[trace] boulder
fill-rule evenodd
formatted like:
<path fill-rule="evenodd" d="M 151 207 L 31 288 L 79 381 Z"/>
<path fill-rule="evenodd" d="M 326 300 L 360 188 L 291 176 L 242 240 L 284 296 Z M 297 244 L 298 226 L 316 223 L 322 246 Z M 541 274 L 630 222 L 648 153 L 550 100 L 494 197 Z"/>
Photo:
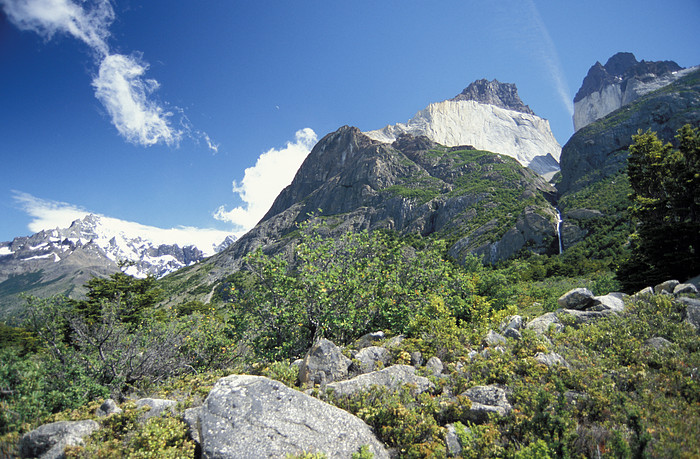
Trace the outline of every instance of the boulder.
<path fill-rule="evenodd" d="M 384 343 L 384 347 L 388 348 L 389 349 L 400 346 L 406 337 L 403 335 L 399 335 L 390 339 L 386 342 Z"/>
<path fill-rule="evenodd" d="M 686 309 L 684 313 L 684 322 L 689 324 L 699 332 L 700 332 L 700 299 L 696 299 L 692 298 L 683 297 L 676 300 L 686 305 Z"/>
<path fill-rule="evenodd" d="M 597 296 L 593 298 L 593 303 L 589 310 L 598 311 L 610 311 L 619 313 L 624 311 L 625 307 L 624 300 L 620 296 L 613 293 L 603 296 Z"/>
<path fill-rule="evenodd" d="M 698 294 L 698 288 L 694 284 L 690 283 L 682 283 L 674 287 L 673 292 L 674 295 L 679 295 Z"/>
<path fill-rule="evenodd" d="M 353 363 L 353 369 L 359 373 L 366 373 L 383 368 L 391 361 L 391 354 L 386 348 L 377 346 L 370 346 L 362 349 L 356 353 L 354 358 L 359 362 L 359 365 Z"/>
<path fill-rule="evenodd" d="M 512 328 L 508 328 L 503 332 L 503 336 L 507 338 L 511 338 L 517 340 L 518 340 L 522 339 L 522 335 L 520 331 L 518 329 Z"/>
<path fill-rule="evenodd" d="M 385 333 L 382 331 L 375 331 L 377 332 L 368 333 L 359 338 L 355 343 L 355 347 L 358 349 L 362 349 L 366 347 L 372 346 L 376 342 L 385 339 Z"/>
<path fill-rule="evenodd" d="M 504 336 L 490 329 L 483 341 L 484 346 L 491 347 L 501 345 L 506 345 L 506 340 Z"/>
<path fill-rule="evenodd" d="M 426 364 L 426 370 L 431 374 L 435 376 L 439 376 L 444 370 L 444 366 L 441 360 L 437 357 L 433 355 Z"/>
<path fill-rule="evenodd" d="M 666 339 L 662 337 L 653 337 L 645 340 L 645 345 L 652 348 L 660 351 L 663 350 L 672 344 L 671 342 Z"/>
<path fill-rule="evenodd" d="M 645 287 L 645 288 L 637 292 L 633 295 L 632 296 L 633 299 L 638 299 L 642 297 L 654 294 L 654 291 L 652 287 Z"/>
<path fill-rule="evenodd" d="M 95 415 L 98 417 L 104 417 L 108 416 L 112 414 L 117 414 L 122 412 L 122 409 L 118 407 L 115 401 L 111 399 L 106 399 L 100 407 L 96 411 Z"/>
<path fill-rule="evenodd" d="M 509 318 L 507 323 L 505 324 L 501 327 L 501 331 L 505 333 L 506 330 L 512 329 L 519 330 L 523 328 L 523 324 L 522 317 L 519 315 L 514 315 Z"/>
<path fill-rule="evenodd" d="M 375 459 L 390 457 L 382 444 L 377 440 L 368 426 L 358 418 L 343 410 L 277 382 L 261 376 L 233 375 L 221 379 L 216 383 L 200 408 L 195 414 L 198 420 L 198 434 L 203 458 L 278 458 L 305 453 L 321 453 L 330 458 L 348 458 L 366 444 Z"/>
<path fill-rule="evenodd" d="M 456 428 L 454 424 L 446 424 L 446 437 L 445 439 L 448 457 L 456 457 L 461 455 L 463 449 L 457 434 Z"/>
<path fill-rule="evenodd" d="M 564 316 L 569 316 L 569 318 L 572 318 L 575 325 L 587 324 L 603 318 L 613 314 L 613 311 L 609 310 L 595 311 L 585 311 L 570 309 L 557 310 L 557 314 L 561 319 L 563 315 Z"/>
<path fill-rule="evenodd" d="M 39 457 L 43 459 L 65 458 L 64 451 L 66 446 L 75 446 L 83 444 L 83 438 L 91 434 L 99 428 L 99 424 L 92 420 L 86 420 L 82 421 L 61 421 L 43 425 L 23 436 L 18 445 L 20 456 L 24 458 L 34 458 Z"/>
<path fill-rule="evenodd" d="M 422 353 L 419 351 L 415 351 L 410 354 L 411 359 L 411 363 L 414 367 L 418 367 L 422 365 L 424 361 L 423 358 Z"/>
<path fill-rule="evenodd" d="M 557 366 L 562 366 L 566 368 L 570 368 L 570 366 L 566 360 L 562 356 L 555 352 L 545 353 L 539 352 L 534 357 L 537 362 L 551 368 Z"/>
<path fill-rule="evenodd" d="M 149 409 L 139 418 L 144 421 L 153 417 L 159 416 L 168 410 L 172 413 L 177 402 L 172 400 L 163 399 L 143 398 L 145 399 L 140 399 L 135 402 L 137 409 L 148 407 Z"/>
<path fill-rule="evenodd" d="M 299 368 L 299 380 L 302 384 L 313 383 L 320 384 L 326 382 L 336 381 L 345 378 L 348 374 L 348 369 L 352 361 L 342 354 L 341 349 L 327 339 L 322 339 L 311 347 L 302 362 Z"/>
<path fill-rule="evenodd" d="M 434 387 L 428 378 L 415 375 L 415 367 L 408 365 L 394 365 L 378 371 L 359 375 L 349 380 L 333 382 L 326 386 L 327 390 L 332 390 L 333 394 L 337 396 L 347 396 L 359 392 L 368 390 L 373 386 L 382 386 L 391 391 L 395 391 L 405 384 L 410 384 L 414 386 L 414 390 L 416 394 L 424 392 Z"/>
<path fill-rule="evenodd" d="M 526 327 L 527 328 L 532 330 L 539 334 L 543 334 L 547 332 L 552 325 L 555 331 L 559 332 L 563 330 L 564 326 L 559 320 L 556 313 L 550 312 L 537 317 L 529 322 Z"/>
<path fill-rule="evenodd" d="M 673 293 L 676 286 L 677 286 L 681 283 L 677 280 L 668 280 L 659 284 L 654 287 L 654 291 L 656 294 L 667 293 Z"/>
<path fill-rule="evenodd" d="M 512 405 L 508 402 L 505 389 L 495 385 L 489 385 L 485 386 L 475 386 L 466 390 L 462 395 L 470 399 L 472 403 L 470 410 L 465 415 L 466 420 L 479 424 L 487 422 L 491 414 L 495 414 L 501 416 L 508 414 L 512 409 Z"/>
<path fill-rule="evenodd" d="M 586 288 L 577 288 L 567 292 L 558 299 L 557 302 L 560 307 L 566 309 L 573 309 L 582 310 L 592 305 L 594 301 L 594 296 L 592 292 Z"/>

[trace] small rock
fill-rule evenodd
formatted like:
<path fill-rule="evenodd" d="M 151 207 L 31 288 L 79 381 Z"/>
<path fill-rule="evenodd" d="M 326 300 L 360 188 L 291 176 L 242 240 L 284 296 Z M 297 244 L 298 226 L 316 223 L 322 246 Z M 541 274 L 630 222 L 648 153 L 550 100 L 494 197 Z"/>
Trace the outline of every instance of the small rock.
<path fill-rule="evenodd" d="M 325 381 L 330 382 L 336 381 L 345 378 L 348 374 L 348 369 L 352 361 L 343 355 L 341 349 L 329 340 L 325 339 L 321 339 L 311 347 L 300 366 L 299 371 L 299 381 L 303 384 L 320 384 Z"/>
<path fill-rule="evenodd" d="M 349 380 L 333 382 L 327 385 L 327 390 L 332 390 L 334 395 L 339 396 L 345 396 L 370 389 L 373 385 L 386 387 L 389 391 L 394 391 L 405 384 L 412 384 L 415 388 L 415 393 L 422 393 L 434 387 L 434 384 L 427 378 L 415 375 L 415 368 L 409 365 L 394 365 L 387 368 L 377 371 L 360 375 Z"/>
<path fill-rule="evenodd" d="M 144 398 L 136 401 L 136 407 L 139 408 L 149 407 L 150 409 L 141 416 L 141 421 L 146 420 L 160 415 L 167 410 L 173 411 L 175 406 L 177 402 L 172 400 L 162 399 Z"/>
<path fill-rule="evenodd" d="M 426 368 L 430 374 L 435 376 L 439 376 L 444 369 L 442 361 L 438 357 L 434 356 L 430 358 L 426 364 Z"/>
<path fill-rule="evenodd" d="M 391 361 L 391 356 L 389 352 L 386 348 L 377 346 L 370 346 L 360 350 L 355 356 L 354 358 L 360 362 L 359 368 L 356 369 L 360 373 L 366 373 L 380 369 L 387 365 Z"/>
<path fill-rule="evenodd" d="M 384 347 L 388 348 L 389 349 L 400 346 L 402 342 L 403 342 L 405 338 L 404 335 L 399 335 L 392 338 L 385 343 L 384 342 Z"/>
<path fill-rule="evenodd" d="M 95 415 L 98 417 L 104 417 L 113 414 L 121 413 L 123 411 L 116 403 L 113 399 L 106 399 L 100 407 L 96 411 Z"/>
<path fill-rule="evenodd" d="M 416 351 L 411 353 L 411 363 L 414 367 L 418 367 L 422 365 L 423 363 L 423 357 L 421 352 L 420 351 Z"/>
<path fill-rule="evenodd" d="M 668 280 L 659 284 L 654 287 L 654 291 L 656 294 L 667 293 L 673 293 L 676 286 L 677 286 L 681 283 L 677 280 Z"/>
<path fill-rule="evenodd" d="M 553 312 L 549 312 L 538 317 L 532 320 L 527 324 L 526 328 L 530 329 L 538 334 L 543 335 L 549 330 L 550 326 L 553 326 L 555 331 L 558 332 L 562 331 L 564 327 L 557 316 L 557 314 Z"/>
<path fill-rule="evenodd" d="M 559 306 L 565 309 L 575 309 L 580 310 L 585 309 L 593 304 L 594 296 L 592 292 L 586 288 L 577 288 L 572 290 L 571 290 L 560 297 L 557 301 Z"/>
<path fill-rule="evenodd" d="M 558 315 L 567 315 L 573 318 L 576 325 L 587 324 L 603 318 L 608 316 L 614 313 L 614 312 L 610 310 L 596 311 L 585 311 L 569 309 L 566 309 L 557 311 Z"/>
<path fill-rule="evenodd" d="M 505 337 L 499 334 L 492 330 L 489 330 L 483 342 L 485 346 L 491 347 L 496 346 L 502 344 L 506 344 L 506 340 Z"/>
<path fill-rule="evenodd" d="M 666 339 L 662 337 L 653 337 L 645 341 L 645 345 L 646 345 L 657 350 L 663 350 L 672 344 L 671 342 Z"/>
<path fill-rule="evenodd" d="M 684 283 L 682 284 L 678 284 L 673 290 L 673 295 L 679 295 L 698 294 L 698 288 L 694 284 L 690 283 Z"/>
<path fill-rule="evenodd" d="M 645 288 L 632 295 L 633 300 L 634 299 L 638 299 L 642 297 L 647 296 L 654 294 L 654 291 L 652 287 L 645 287 Z"/>
<path fill-rule="evenodd" d="M 593 303 L 589 310 L 598 311 L 604 311 L 623 312 L 625 308 L 625 304 L 623 300 L 618 296 L 612 293 L 604 296 L 597 296 L 593 298 Z"/>
<path fill-rule="evenodd" d="M 504 331 L 503 335 L 507 338 L 511 338 L 517 340 L 518 340 L 522 339 L 522 335 L 520 331 L 518 329 L 512 328 L 508 328 Z"/>
<path fill-rule="evenodd" d="M 52 459 L 65 458 L 64 449 L 68 446 L 77 446 L 83 444 L 83 438 L 91 434 L 95 431 L 99 429 L 99 424 L 92 420 L 86 420 L 82 421 L 61 421 L 43 425 L 32 431 L 24 435 L 20 440 L 18 445 L 20 456 L 24 458 L 31 458 Z"/>
<path fill-rule="evenodd" d="M 570 369 L 570 366 L 566 360 L 560 355 L 554 352 L 546 353 L 539 352 L 534 357 L 537 362 L 542 364 L 548 367 L 562 366 Z"/>
<path fill-rule="evenodd" d="M 477 424 L 481 424 L 487 422 L 490 414 L 494 413 L 500 416 L 508 414 L 512 409 L 512 405 L 508 402 L 505 389 L 494 385 L 486 386 L 475 386 L 466 390 L 462 395 L 468 397 L 472 403 L 472 407 L 465 415 L 466 419 Z"/>
<path fill-rule="evenodd" d="M 500 329 L 504 332 L 507 330 L 512 329 L 519 330 L 524 327 L 523 326 L 522 317 L 519 315 L 514 315 L 509 318 L 508 323 L 507 323 Z"/>
<path fill-rule="evenodd" d="M 462 446 L 459 440 L 456 429 L 454 424 L 446 424 L 446 444 L 448 457 L 453 457 L 460 456 L 462 452 Z"/>
<path fill-rule="evenodd" d="M 372 346 L 376 342 L 385 339 L 385 333 L 382 331 L 375 331 L 377 332 L 368 333 L 359 338 L 355 343 L 355 347 L 358 349 L 362 349 L 366 347 Z"/>

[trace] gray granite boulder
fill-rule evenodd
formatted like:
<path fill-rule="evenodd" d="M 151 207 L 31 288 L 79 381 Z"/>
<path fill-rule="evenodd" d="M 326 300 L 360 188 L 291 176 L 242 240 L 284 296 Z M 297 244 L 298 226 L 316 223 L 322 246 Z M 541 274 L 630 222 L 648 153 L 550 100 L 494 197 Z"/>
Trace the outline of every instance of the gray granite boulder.
<path fill-rule="evenodd" d="M 453 424 L 446 424 L 446 430 L 445 439 L 448 457 L 453 457 L 460 456 L 462 452 L 463 448 L 460 442 L 455 425 Z"/>
<path fill-rule="evenodd" d="M 666 293 L 670 294 L 674 292 L 675 287 L 681 283 L 677 280 L 668 280 L 656 285 L 654 288 L 654 292 L 657 294 Z"/>
<path fill-rule="evenodd" d="M 561 331 L 564 327 L 557 316 L 557 314 L 553 312 L 549 312 L 537 317 L 529 322 L 527 324 L 526 328 L 534 331 L 538 334 L 543 334 L 547 332 L 551 325 L 555 331 Z"/>
<path fill-rule="evenodd" d="M 689 298 L 685 297 L 682 297 L 675 300 L 687 306 L 684 315 L 684 322 L 689 324 L 699 332 L 700 332 L 700 299 Z"/>
<path fill-rule="evenodd" d="M 698 294 L 698 288 L 694 284 L 690 283 L 682 283 L 674 287 L 673 292 L 674 295 L 679 295 Z"/>
<path fill-rule="evenodd" d="M 666 339 L 662 337 L 653 337 L 645 340 L 645 345 L 652 348 L 660 351 L 665 349 L 672 344 L 671 342 Z"/>
<path fill-rule="evenodd" d="M 108 416 L 112 414 L 117 414 L 123 411 L 116 403 L 113 399 L 106 399 L 100 407 L 96 411 L 95 415 L 98 417 L 104 417 Z"/>
<path fill-rule="evenodd" d="M 415 375 L 415 367 L 408 365 L 394 365 L 378 371 L 360 375 L 348 380 L 334 382 L 327 385 L 326 389 L 331 391 L 336 396 L 347 396 L 359 392 L 368 390 L 373 386 L 382 386 L 393 392 L 405 384 L 409 384 L 413 385 L 416 394 L 424 392 L 434 387 L 428 378 Z"/>
<path fill-rule="evenodd" d="M 512 406 L 507 399 L 506 394 L 506 390 L 496 385 L 489 385 L 485 386 L 475 386 L 466 390 L 462 395 L 470 399 L 472 403 L 471 409 L 465 413 L 466 420 L 479 424 L 487 423 L 491 414 L 502 416 L 508 414 L 512 410 Z"/>
<path fill-rule="evenodd" d="M 377 370 L 385 367 L 391 360 L 391 354 L 386 348 L 377 346 L 370 346 L 362 349 L 353 356 L 360 364 L 353 364 L 353 370 L 359 373 L 365 373 Z"/>
<path fill-rule="evenodd" d="M 562 366 L 566 368 L 570 368 L 570 366 L 566 360 L 562 356 L 555 352 L 545 353 L 540 352 L 535 355 L 534 359 L 539 363 L 551 368 L 551 367 Z"/>
<path fill-rule="evenodd" d="M 615 313 L 610 310 L 594 311 L 592 310 L 586 311 L 570 309 L 565 309 L 563 310 L 558 310 L 557 315 L 560 319 L 565 321 L 570 320 L 574 323 L 571 325 L 578 325 L 587 324 L 606 317 Z"/>
<path fill-rule="evenodd" d="M 348 458 L 366 444 L 375 458 L 380 459 L 389 457 L 382 443 L 378 441 L 368 426 L 358 418 L 343 410 L 270 379 L 261 376 L 233 375 L 221 379 L 216 383 L 200 408 L 189 415 L 191 421 L 195 418 L 194 424 L 198 434 L 203 458 L 231 459 L 260 458 L 282 458 L 303 453 L 321 453 L 330 458 Z"/>
<path fill-rule="evenodd" d="M 385 333 L 382 331 L 377 331 L 375 332 L 367 333 L 358 339 L 355 343 L 354 347 L 357 349 L 362 349 L 371 346 L 375 343 L 384 339 L 385 339 Z"/>
<path fill-rule="evenodd" d="M 491 347 L 501 345 L 506 345 L 506 338 L 502 335 L 490 329 L 483 341 L 484 346 Z"/>
<path fill-rule="evenodd" d="M 602 311 L 623 312 L 625 308 L 625 304 L 623 299 L 619 295 L 612 293 L 602 296 L 597 296 L 593 298 L 593 303 L 589 310 L 598 311 Z"/>
<path fill-rule="evenodd" d="M 594 300 L 594 296 L 592 292 L 586 288 L 577 288 L 567 292 L 558 299 L 557 302 L 560 307 L 566 309 L 575 309 L 580 310 L 585 309 L 593 304 Z"/>
<path fill-rule="evenodd" d="M 143 398 L 145 399 L 140 399 L 135 402 L 137 408 L 149 408 L 140 417 L 141 421 L 144 421 L 153 417 L 159 416 L 166 411 L 174 412 L 174 409 L 177 402 L 172 400 L 163 399 Z"/>
<path fill-rule="evenodd" d="M 329 340 L 325 339 L 321 339 L 311 347 L 299 367 L 299 381 L 303 384 L 312 383 L 320 384 L 328 382 L 336 381 L 347 377 L 351 360 L 343 355 L 341 349 Z"/>
<path fill-rule="evenodd" d="M 426 370 L 431 374 L 435 376 L 439 376 L 444 370 L 444 366 L 441 360 L 437 357 L 433 355 L 426 364 Z"/>
<path fill-rule="evenodd" d="M 26 458 L 56 459 L 65 457 L 64 451 L 67 446 L 75 446 L 83 444 L 83 438 L 89 435 L 99 429 L 99 424 L 92 420 L 86 420 L 82 421 L 61 421 L 43 425 L 32 431 L 27 433 L 21 438 L 18 446 L 21 457 Z"/>

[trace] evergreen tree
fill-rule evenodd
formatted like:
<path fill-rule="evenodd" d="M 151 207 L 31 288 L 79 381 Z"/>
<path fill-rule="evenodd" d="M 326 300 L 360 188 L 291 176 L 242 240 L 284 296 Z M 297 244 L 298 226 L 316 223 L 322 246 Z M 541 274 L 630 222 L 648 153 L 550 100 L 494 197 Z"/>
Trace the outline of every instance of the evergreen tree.
<path fill-rule="evenodd" d="M 637 222 L 637 228 L 632 238 L 632 255 L 620 268 L 618 275 L 625 288 L 632 290 L 673 278 L 681 281 L 700 273 L 700 135 L 697 128 L 686 125 L 677 131 L 678 149 L 674 149 L 671 144 L 663 144 L 654 133 L 648 130 L 633 137 L 628 163 L 628 173 L 632 189 L 630 210 Z"/>

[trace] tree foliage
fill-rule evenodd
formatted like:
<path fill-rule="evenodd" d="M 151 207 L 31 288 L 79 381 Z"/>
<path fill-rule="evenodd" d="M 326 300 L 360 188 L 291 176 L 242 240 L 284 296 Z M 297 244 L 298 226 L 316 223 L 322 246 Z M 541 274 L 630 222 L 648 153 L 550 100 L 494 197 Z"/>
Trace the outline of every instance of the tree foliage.
<path fill-rule="evenodd" d="M 677 133 L 678 149 L 659 140 L 654 132 L 648 131 L 633 136 L 634 143 L 630 147 L 628 173 L 632 190 L 630 211 L 638 223 L 636 230 L 632 237 L 632 255 L 621 267 L 618 274 L 624 286 L 632 290 L 669 279 L 684 280 L 700 273 L 700 135 L 697 129 L 685 124 Z"/>

